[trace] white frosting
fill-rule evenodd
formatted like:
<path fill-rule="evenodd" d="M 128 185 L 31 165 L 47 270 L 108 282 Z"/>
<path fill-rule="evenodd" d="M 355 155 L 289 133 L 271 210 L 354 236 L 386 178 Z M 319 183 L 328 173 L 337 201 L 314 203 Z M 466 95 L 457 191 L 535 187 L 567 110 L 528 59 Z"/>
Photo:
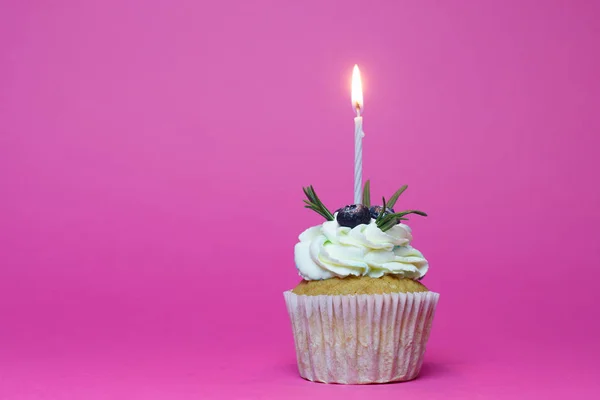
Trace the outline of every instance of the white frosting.
<path fill-rule="evenodd" d="M 399 224 L 384 232 L 377 227 L 374 219 L 368 224 L 362 224 L 353 228 L 341 227 L 335 219 L 307 229 L 299 237 L 300 242 L 295 245 L 295 262 L 300 275 L 306 280 L 320 280 L 334 277 L 359 276 L 366 276 L 377 278 L 387 274 L 393 274 L 413 279 L 423 278 L 428 269 L 428 262 L 418 250 L 410 246 L 412 236 L 410 227 L 404 224 Z"/>

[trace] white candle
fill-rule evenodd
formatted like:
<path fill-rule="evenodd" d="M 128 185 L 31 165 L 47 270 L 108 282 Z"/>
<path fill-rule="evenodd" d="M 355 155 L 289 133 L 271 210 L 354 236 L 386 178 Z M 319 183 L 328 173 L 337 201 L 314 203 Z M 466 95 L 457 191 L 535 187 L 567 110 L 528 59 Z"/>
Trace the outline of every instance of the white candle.
<path fill-rule="evenodd" d="M 362 128 L 362 122 L 361 111 L 364 107 L 361 81 L 359 68 L 356 64 L 353 69 L 352 80 L 352 85 L 351 96 L 353 108 L 356 110 L 357 115 L 354 119 L 355 123 L 355 151 L 354 174 L 354 204 L 358 204 L 362 203 L 362 138 L 365 136 Z"/>

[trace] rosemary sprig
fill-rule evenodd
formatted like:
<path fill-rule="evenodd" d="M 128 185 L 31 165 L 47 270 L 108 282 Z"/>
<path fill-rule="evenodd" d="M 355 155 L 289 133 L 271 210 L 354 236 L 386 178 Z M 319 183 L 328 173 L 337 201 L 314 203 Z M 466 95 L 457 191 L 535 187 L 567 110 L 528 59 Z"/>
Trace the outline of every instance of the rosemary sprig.
<path fill-rule="evenodd" d="M 406 190 L 408 186 L 406 185 L 404 185 L 393 194 L 388 203 L 388 206 L 390 209 L 393 208 L 401 194 Z"/>
<path fill-rule="evenodd" d="M 370 207 L 370 180 L 367 180 L 364 185 L 363 190 L 363 199 L 362 204 L 366 206 L 366 207 Z"/>
<path fill-rule="evenodd" d="M 326 220 L 330 221 L 334 220 L 333 214 L 331 213 L 321 201 L 316 194 L 312 185 L 307 187 L 303 187 L 303 191 L 308 199 L 303 201 L 306 203 L 305 207 L 314 211 L 325 218 Z"/>
<path fill-rule="evenodd" d="M 378 215 L 376 219 L 376 222 L 378 226 L 382 223 L 385 216 L 384 216 L 387 205 L 385 198 L 386 197 L 382 197 L 382 206 L 381 210 Z"/>
<path fill-rule="evenodd" d="M 417 210 L 409 210 L 405 211 L 396 213 L 388 214 L 383 217 L 376 220 L 377 225 L 382 231 L 386 231 L 390 229 L 401 221 L 404 220 L 409 220 L 403 217 L 410 214 L 414 214 L 423 216 L 427 216 L 427 213 Z M 382 212 L 380 216 L 384 213 Z"/>

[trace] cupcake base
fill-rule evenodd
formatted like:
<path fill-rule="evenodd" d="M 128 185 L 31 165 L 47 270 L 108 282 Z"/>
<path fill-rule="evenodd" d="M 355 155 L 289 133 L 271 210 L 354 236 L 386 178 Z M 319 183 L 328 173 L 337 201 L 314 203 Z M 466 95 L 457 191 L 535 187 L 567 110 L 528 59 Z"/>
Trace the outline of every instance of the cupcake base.
<path fill-rule="evenodd" d="M 299 372 L 301 377 L 311 381 L 327 383 L 354 384 L 386 383 L 416 379 L 420 371 L 439 295 L 433 292 L 376 294 L 370 295 L 323 295 L 315 296 L 297 295 L 288 290 L 284 295 L 292 324 Z"/>

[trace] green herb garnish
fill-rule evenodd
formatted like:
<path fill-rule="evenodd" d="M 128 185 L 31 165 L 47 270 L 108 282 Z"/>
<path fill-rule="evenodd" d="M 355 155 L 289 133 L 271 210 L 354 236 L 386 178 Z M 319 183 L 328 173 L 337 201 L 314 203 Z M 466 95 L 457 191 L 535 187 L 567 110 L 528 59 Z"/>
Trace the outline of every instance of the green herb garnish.
<path fill-rule="evenodd" d="M 414 214 L 423 216 L 427 216 L 427 213 L 417 210 L 408 210 L 401 212 L 386 214 L 385 213 L 388 208 L 392 209 L 401 195 L 406 191 L 408 186 L 404 185 L 394 193 L 386 203 L 385 198 L 383 200 L 383 204 L 380 212 L 376 221 L 377 226 L 384 232 L 390 229 L 399 223 L 404 220 L 408 220 L 408 218 L 403 217 L 410 214 Z"/>
<path fill-rule="evenodd" d="M 363 195 L 362 204 L 366 206 L 366 207 L 370 207 L 370 180 L 367 180 L 364 185 L 363 190 Z"/>
<path fill-rule="evenodd" d="M 378 226 L 382 231 L 386 231 L 390 229 L 401 221 L 404 220 L 408 220 L 408 218 L 404 218 L 405 215 L 411 214 L 415 214 L 423 216 L 427 216 L 427 213 L 417 210 L 409 210 L 401 212 L 389 214 L 385 215 L 380 221 L 379 217 L 376 221 Z M 380 215 L 384 213 L 382 212 Z"/>
<path fill-rule="evenodd" d="M 385 216 L 384 216 L 387 205 L 386 201 L 384 197 L 382 197 L 382 205 L 381 210 L 378 215 L 376 219 L 376 223 L 379 227 L 381 223 L 382 223 Z"/>
<path fill-rule="evenodd" d="M 309 187 L 303 187 L 303 191 L 308 199 L 303 201 L 306 203 L 305 207 L 314 211 L 325 218 L 325 219 L 329 221 L 333 221 L 334 219 L 333 215 L 326 207 L 321 201 L 316 194 L 311 184 Z"/>
<path fill-rule="evenodd" d="M 385 232 L 402 221 L 409 219 L 404 217 L 410 214 L 414 214 L 422 216 L 428 216 L 425 212 L 417 210 L 408 210 L 386 214 L 386 210 L 392 209 L 401 195 L 407 190 L 407 185 L 404 185 L 393 194 L 387 202 L 383 196 L 381 211 L 379 212 L 375 222 L 380 229 Z M 312 185 L 307 187 L 302 188 L 308 200 L 304 199 L 305 207 L 314 211 L 329 221 L 334 221 L 334 216 L 321 201 L 316 194 Z M 362 204 L 368 208 L 371 207 L 370 194 L 370 180 L 366 180 L 363 189 L 363 199 Z"/>
<path fill-rule="evenodd" d="M 404 185 L 393 194 L 390 198 L 389 203 L 388 201 L 388 206 L 390 209 L 393 208 L 401 194 L 406 190 L 408 186 L 406 185 Z"/>

